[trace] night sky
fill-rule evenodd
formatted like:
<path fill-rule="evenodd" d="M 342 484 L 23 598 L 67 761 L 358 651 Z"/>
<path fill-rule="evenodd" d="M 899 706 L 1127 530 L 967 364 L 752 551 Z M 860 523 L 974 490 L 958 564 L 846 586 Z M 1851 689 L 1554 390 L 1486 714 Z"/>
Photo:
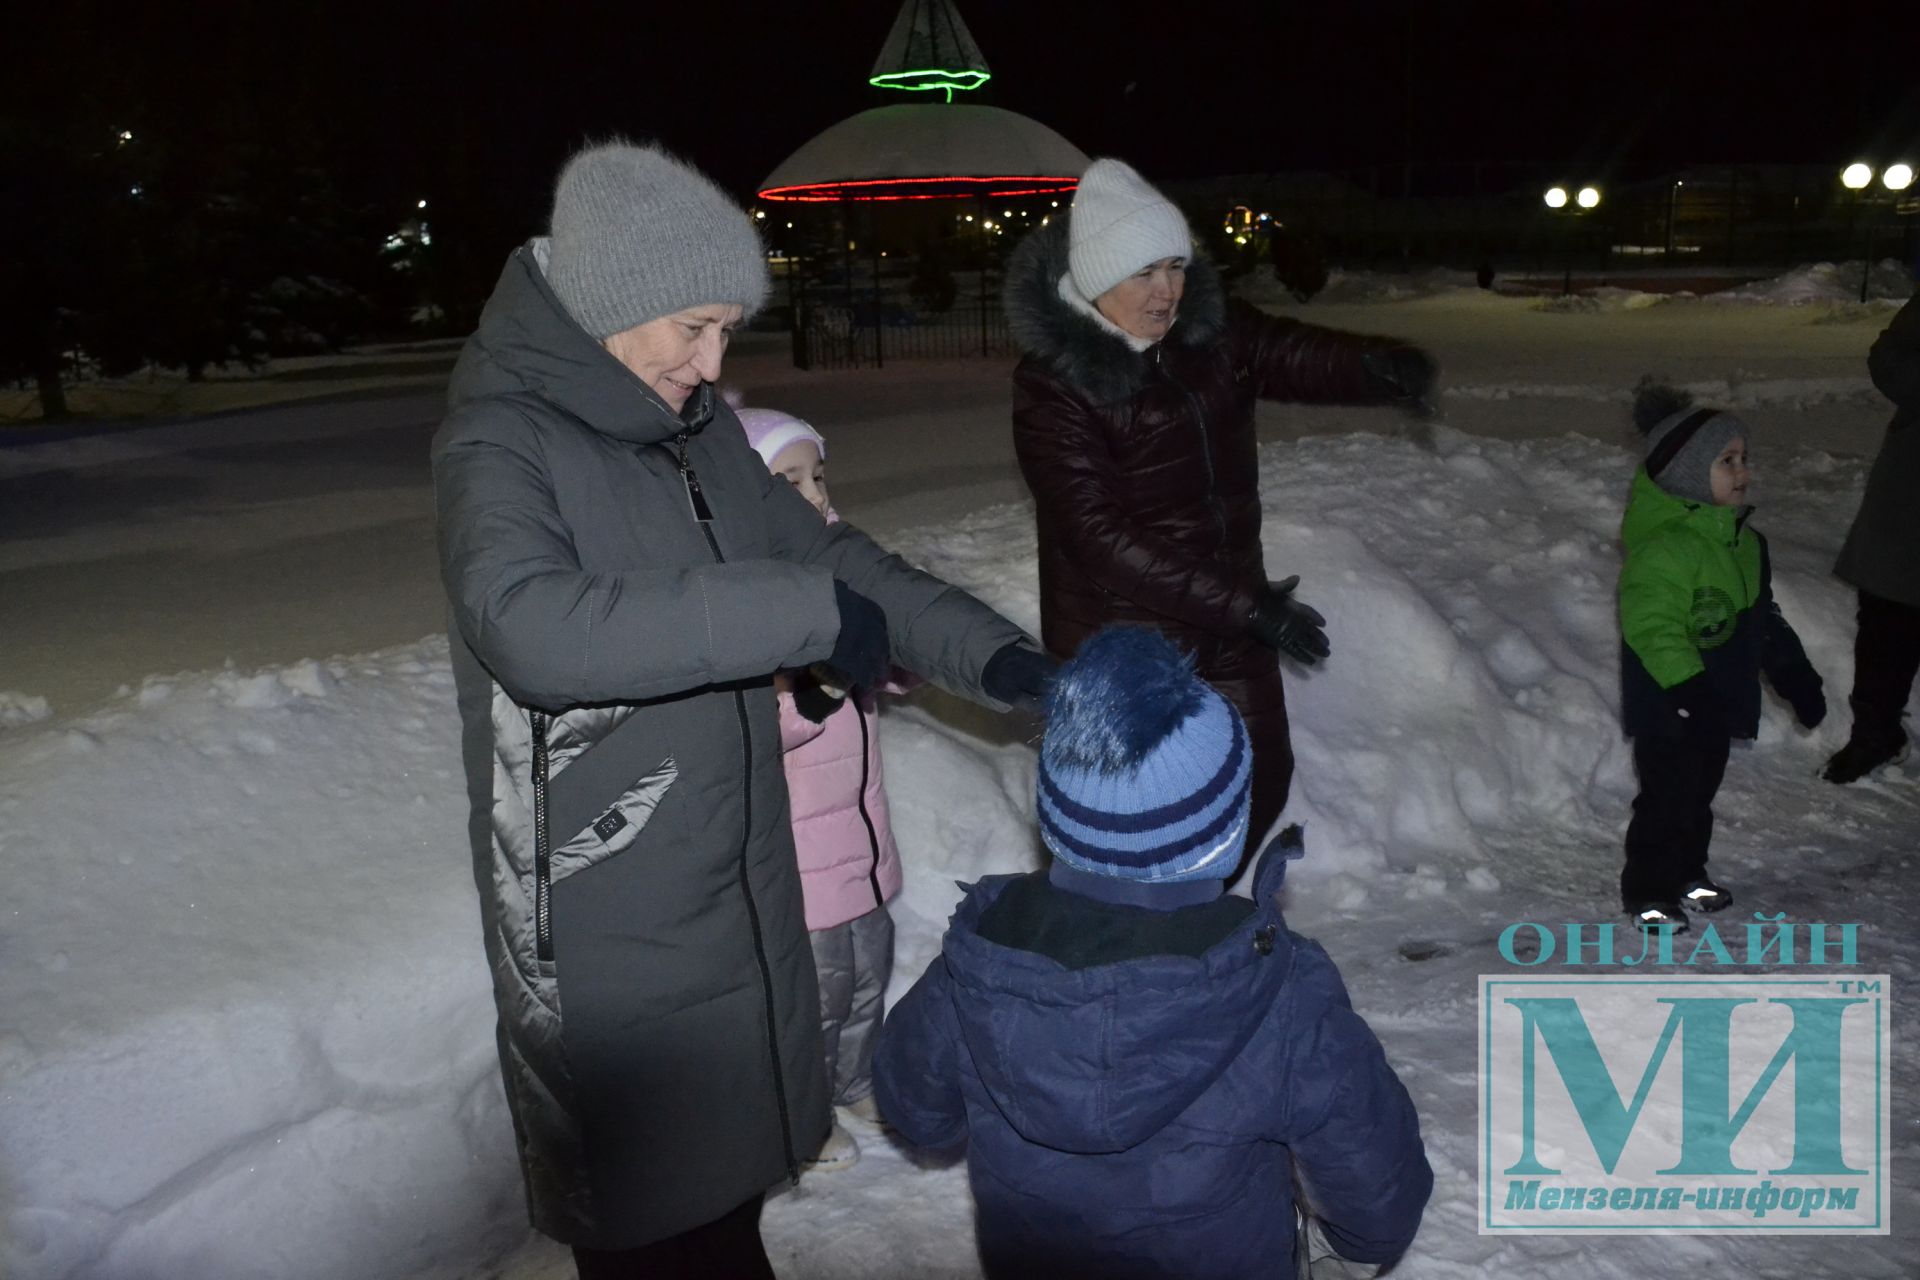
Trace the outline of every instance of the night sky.
<path fill-rule="evenodd" d="M 1036 116 L 1092 154 L 1119 154 L 1158 179 L 1416 161 L 1566 162 L 1623 176 L 1712 161 L 1834 163 L 1920 140 L 1920 63 L 1910 3 L 1398 3 L 1124 4 L 1058 0 L 961 0 L 959 7 L 996 76 L 979 99 Z M 743 196 L 813 132 L 883 99 L 864 80 L 898 7 L 897 0 L 772 5 L 711 0 L 612 4 L 328 3 L 105 5 L 80 1 L 36 18 L 48 31 L 13 43 L 10 89 L 58 110 L 118 113 L 189 146 L 196 136 L 239 130 L 267 134 L 374 201 L 409 207 L 414 197 L 440 197 L 498 234 L 536 231 L 559 160 L 586 136 L 659 137 Z"/>

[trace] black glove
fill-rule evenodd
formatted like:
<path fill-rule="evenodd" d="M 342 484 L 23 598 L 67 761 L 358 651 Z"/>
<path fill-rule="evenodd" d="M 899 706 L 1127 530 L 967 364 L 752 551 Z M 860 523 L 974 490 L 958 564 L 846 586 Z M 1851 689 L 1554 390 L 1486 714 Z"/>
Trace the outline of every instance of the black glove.
<path fill-rule="evenodd" d="M 1376 397 L 1420 418 L 1433 418 L 1439 413 L 1435 391 L 1438 373 L 1437 363 L 1425 350 L 1412 346 L 1399 346 L 1392 348 L 1365 352 L 1361 358 L 1369 389 Z"/>
<path fill-rule="evenodd" d="M 1792 667 L 1773 678 L 1772 682 L 1777 692 L 1789 702 L 1799 723 L 1806 729 L 1814 729 L 1824 720 L 1827 708 L 1822 679 L 1809 663 Z"/>
<path fill-rule="evenodd" d="M 886 617 L 879 606 L 836 579 L 834 585 L 836 604 L 839 612 L 840 628 L 833 650 L 823 664 L 842 679 L 846 688 L 876 686 L 885 675 L 889 658 Z"/>
<path fill-rule="evenodd" d="M 1271 583 L 1258 595 L 1248 626 L 1255 639 L 1305 665 L 1310 665 L 1330 654 L 1330 646 L 1324 631 L 1325 618 L 1315 610 L 1295 600 L 1291 594 L 1298 581 L 1298 575 L 1293 575 L 1279 582 Z"/>
<path fill-rule="evenodd" d="M 1701 734 L 1725 735 L 1730 732 L 1725 709 L 1718 695 L 1708 683 L 1706 675 L 1703 671 L 1665 691 L 1682 728 Z"/>
<path fill-rule="evenodd" d="M 845 696 L 829 692 L 815 679 L 808 675 L 797 675 L 792 695 L 795 709 L 802 717 L 815 724 L 823 723 L 832 714 L 844 705 Z"/>
<path fill-rule="evenodd" d="M 995 700 L 1026 710 L 1040 710 L 1054 682 L 1060 662 L 1044 652 L 1016 642 L 1003 647 L 991 656 L 982 671 L 981 684 L 984 691 Z"/>

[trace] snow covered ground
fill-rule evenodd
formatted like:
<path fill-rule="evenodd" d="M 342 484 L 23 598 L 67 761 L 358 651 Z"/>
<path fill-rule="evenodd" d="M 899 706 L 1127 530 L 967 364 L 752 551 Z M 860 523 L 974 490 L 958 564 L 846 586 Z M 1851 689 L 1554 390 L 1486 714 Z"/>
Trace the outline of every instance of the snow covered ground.
<path fill-rule="evenodd" d="M 422 486 L 431 405 L 415 397 L 0 450 L 0 857 L 10 888 L 0 920 L 0 1274 L 13 1279 L 565 1280 L 568 1255 L 525 1231 L 493 1045 L 458 775 L 456 730 Z M 1492 942 L 1506 923 L 1609 918 L 1632 770 L 1615 711 L 1614 538 L 1632 458 L 1619 427 L 1627 385 L 1650 368 L 1734 400 L 1756 425 L 1758 525 L 1771 535 L 1780 599 L 1826 678 L 1836 715 L 1811 735 L 1770 703 L 1759 744 L 1736 753 L 1722 796 L 1714 865 L 1748 910 L 1864 923 L 1861 970 L 1912 979 L 1920 769 L 1842 792 L 1809 776 L 1844 736 L 1852 627 L 1849 593 L 1827 574 L 1887 409 L 1864 382 L 1870 316 L 1817 325 L 1804 308 L 1686 304 L 1574 314 L 1467 292 L 1383 305 L 1300 308 L 1303 317 L 1427 341 L 1447 364 L 1454 399 L 1430 453 L 1369 412 L 1280 409 L 1262 420 L 1268 561 L 1331 619 L 1332 660 L 1290 682 L 1299 770 L 1290 817 L 1307 823 L 1309 854 L 1290 876 L 1292 926 L 1326 943 L 1419 1104 L 1439 1185 L 1404 1276 L 1427 1277 L 1912 1276 L 1919 1059 L 1895 1032 L 1892 1238 L 1492 1238 L 1475 1234 L 1475 974 L 1504 969 Z M 807 412 L 828 431 L 839 508 L 1028 626 L 1036 619 L 1032 519 L 1006 455 L 1004 370 L 940 366 L 821 378 L 749 349 L 731 370 L 757 401 Z M 1033 723 L 992 718 L 926 690 L 885 712 L 882 734 L 907 885 L 901 900 L 897 993 L 932 957 L 958 879 L 1039 865 L 1029 826 Z M 976 1275 L 963 1170 L 922 1167 L 869 1132 L 855 1170 L 809 1177 L 768 1204 L 764 1232 L 786 1277 Z"/>

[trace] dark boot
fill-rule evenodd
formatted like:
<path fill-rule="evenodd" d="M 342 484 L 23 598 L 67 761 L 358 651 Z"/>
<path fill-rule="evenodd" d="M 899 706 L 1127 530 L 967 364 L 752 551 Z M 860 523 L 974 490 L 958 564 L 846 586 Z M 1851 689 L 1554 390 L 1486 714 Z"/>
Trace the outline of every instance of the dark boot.
<path fill-rule="evenodd" d="M 1878 768 L 1906 757 L 1908 739 L 1903 717 L 1920 660 L 1920 610 L 1864 591 L 1859 593 L 1854 685 L 1849 700 L 1854 720 L 1848 743 L 1827 762 L 1821 776 L 1840 785 L 1853 782 Z"/>

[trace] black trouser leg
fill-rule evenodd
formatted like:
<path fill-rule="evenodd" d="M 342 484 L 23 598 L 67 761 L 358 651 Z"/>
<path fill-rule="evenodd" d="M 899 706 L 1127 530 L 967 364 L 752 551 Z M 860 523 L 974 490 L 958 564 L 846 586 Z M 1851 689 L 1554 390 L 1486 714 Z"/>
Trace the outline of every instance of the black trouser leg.
<path fill-rule="evenodd" d="M 712 1280 L 718 1276 L 746 1280 L 775 1280 L 759 1231 L 762 1198 L 756 1197 L 716 1220 L 660 1241 L 632 1250 L 595 1250 L 577 1247 L 573 1250 L 580 1280 Z"/>
<path fill-rule="evenodd" d="M 1906 733 L 1901 722 L 1915 676 L 1920 669 L 1920 609 L 1860 591 L 1855 652 L 1856 671 L 1850 702 L 1854 720 L 1852 735 L 1857 740 L 1877 743 L 1903 741 Z"/>
<path fill-rule="evenodd" d="M 1686 885 L 1705 876 L 1713 824 L 1712 801 L 1723 778 L 1731 743 L 1725 735 L 1689 735 L 1672 737 L 1647 735 L 1634 739 L 1633 750 L 1640 786 L 1625 840 L 1625 865 L 1620 879 L 1623 907 L 1645 902 L 1675 903 Z"/>

